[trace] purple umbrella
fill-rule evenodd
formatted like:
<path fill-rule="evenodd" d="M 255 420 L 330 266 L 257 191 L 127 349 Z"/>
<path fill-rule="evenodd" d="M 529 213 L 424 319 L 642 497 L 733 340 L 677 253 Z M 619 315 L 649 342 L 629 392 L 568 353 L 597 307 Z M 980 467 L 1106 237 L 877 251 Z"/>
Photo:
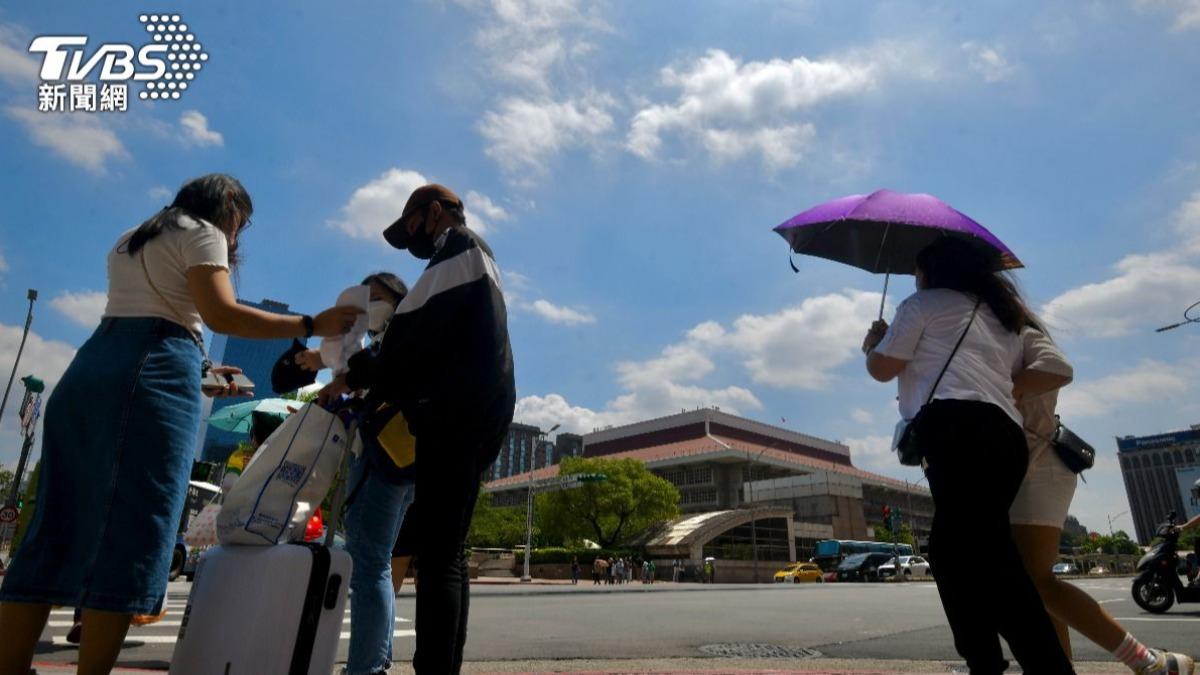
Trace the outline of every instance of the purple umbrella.
<path fill-rule="evenodd" d="M 942 236 L 953 236 L 983 248 L 995 258 L 997 269 L 1011 269 L 1023 266 L 1010 249 L 980 224 L 931 195 L 918 193 L 902 193 L 881 189 L 867 195 L 851 195 L 820 204 L 795 216 L 774 228 L 790 245 L 795 252 L 841 262 L 875 273 L 885 273 L 884 297 L 891 274 L 915 274 L 917 253 Z"/>

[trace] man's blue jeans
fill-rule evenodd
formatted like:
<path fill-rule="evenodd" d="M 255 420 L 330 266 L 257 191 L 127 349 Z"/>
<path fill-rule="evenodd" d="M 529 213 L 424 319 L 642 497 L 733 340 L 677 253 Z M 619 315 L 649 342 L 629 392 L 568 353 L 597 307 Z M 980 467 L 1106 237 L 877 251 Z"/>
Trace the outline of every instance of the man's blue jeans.
<path fill-rule="evenodd" d="M 396 485 L 384 479 L 379 472 L 370 470 L 366 456 L 351 458 L 348 485 L 354 496 L 345 514 L 346 548 L 353 561 L 351 580 L 351 635 L 346 675 L 366 675 L 389 669 L 392 658 L 392 642 L 395 623 L 395 599 L 391 576 L 391 553 L 407 510 L 414 498 L 413 484 Z"/>

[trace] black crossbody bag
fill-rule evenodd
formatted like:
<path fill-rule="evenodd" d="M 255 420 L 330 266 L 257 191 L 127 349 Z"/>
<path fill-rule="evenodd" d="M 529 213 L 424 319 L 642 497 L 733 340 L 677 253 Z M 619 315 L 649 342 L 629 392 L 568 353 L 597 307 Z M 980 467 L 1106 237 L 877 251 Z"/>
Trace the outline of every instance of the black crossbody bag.
<path fill-rule="evenodd" d="M 922 455 L 917 431 L 922 414 L 931 402 L 944 375 L 974 322 L 981 300 L 977 300 L 966 328 L 963 332 L 947 360 L 933 386 L 926 401 L 911 420 L 908 420 L 900 434 L 895 450 L 901 464 L 905 466 L 920 466 L 922 462 Z"/>
<path fill-rule="evenodd" d="M 1094 466 L 1096 452 L 1092 446 L 1074 433 L 1062 423 L 1060 418 L 1056 415 L 1057 426 L 1051 442 L 1053 448 L 1065 465 L 1075 474 L 1080 474 Z"/>

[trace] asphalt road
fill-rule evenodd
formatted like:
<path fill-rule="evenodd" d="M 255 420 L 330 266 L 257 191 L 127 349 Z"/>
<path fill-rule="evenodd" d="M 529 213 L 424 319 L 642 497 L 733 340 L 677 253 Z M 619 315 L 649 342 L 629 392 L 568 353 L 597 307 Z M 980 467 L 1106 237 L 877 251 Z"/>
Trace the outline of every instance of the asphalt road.
<path fill-rule="evenodd" d="M 728 586 L 674 585 L 594 587 L 587 581 L 578 586 L 476 586 L 473 591 L 467 661 L 703 657 L 702 646 L 718 643 L 756 643 L 789 648 L 811 648 L 830 658 L 957 660 L 933 583 Z M 1147 644 L 1200 651 L 1200 605 L 1178 606 L 1162 617 L 1144 613 L 1130 600 L 1128 579 L 1100 579 L 1077 582 Z M 167 668 L 190 584 L 181 582 L 170 585 L 168 617 L 163 623 L 131 630 L 120 663 L 130 666 Z M 69 662 L 77 652 L 63 640 L 70 624 L 70 609 L 55 612 L 36 659 L 40 662 Z M 411 588 L 406 588 L 398 603 L 396 657 L 400 662 L 412 658 L 414 602 Z M 1109 661 L 1109 654 L 1075 634 L 1077 661 Z M 350 619 L 347 613 L 339 659 L 345 659 Z"/>

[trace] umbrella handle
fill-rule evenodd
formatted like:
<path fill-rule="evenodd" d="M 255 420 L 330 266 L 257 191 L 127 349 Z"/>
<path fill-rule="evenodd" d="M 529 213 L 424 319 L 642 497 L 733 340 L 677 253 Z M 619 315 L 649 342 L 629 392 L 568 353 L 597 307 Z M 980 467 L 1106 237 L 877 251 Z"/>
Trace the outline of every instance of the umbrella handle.
<path fill-rule="evenodd" d="M 879 319 L 882 320 L 890 278 L 890 271 L 885 274 L 885 282 L 880 304 L 879 315 Z"/>

